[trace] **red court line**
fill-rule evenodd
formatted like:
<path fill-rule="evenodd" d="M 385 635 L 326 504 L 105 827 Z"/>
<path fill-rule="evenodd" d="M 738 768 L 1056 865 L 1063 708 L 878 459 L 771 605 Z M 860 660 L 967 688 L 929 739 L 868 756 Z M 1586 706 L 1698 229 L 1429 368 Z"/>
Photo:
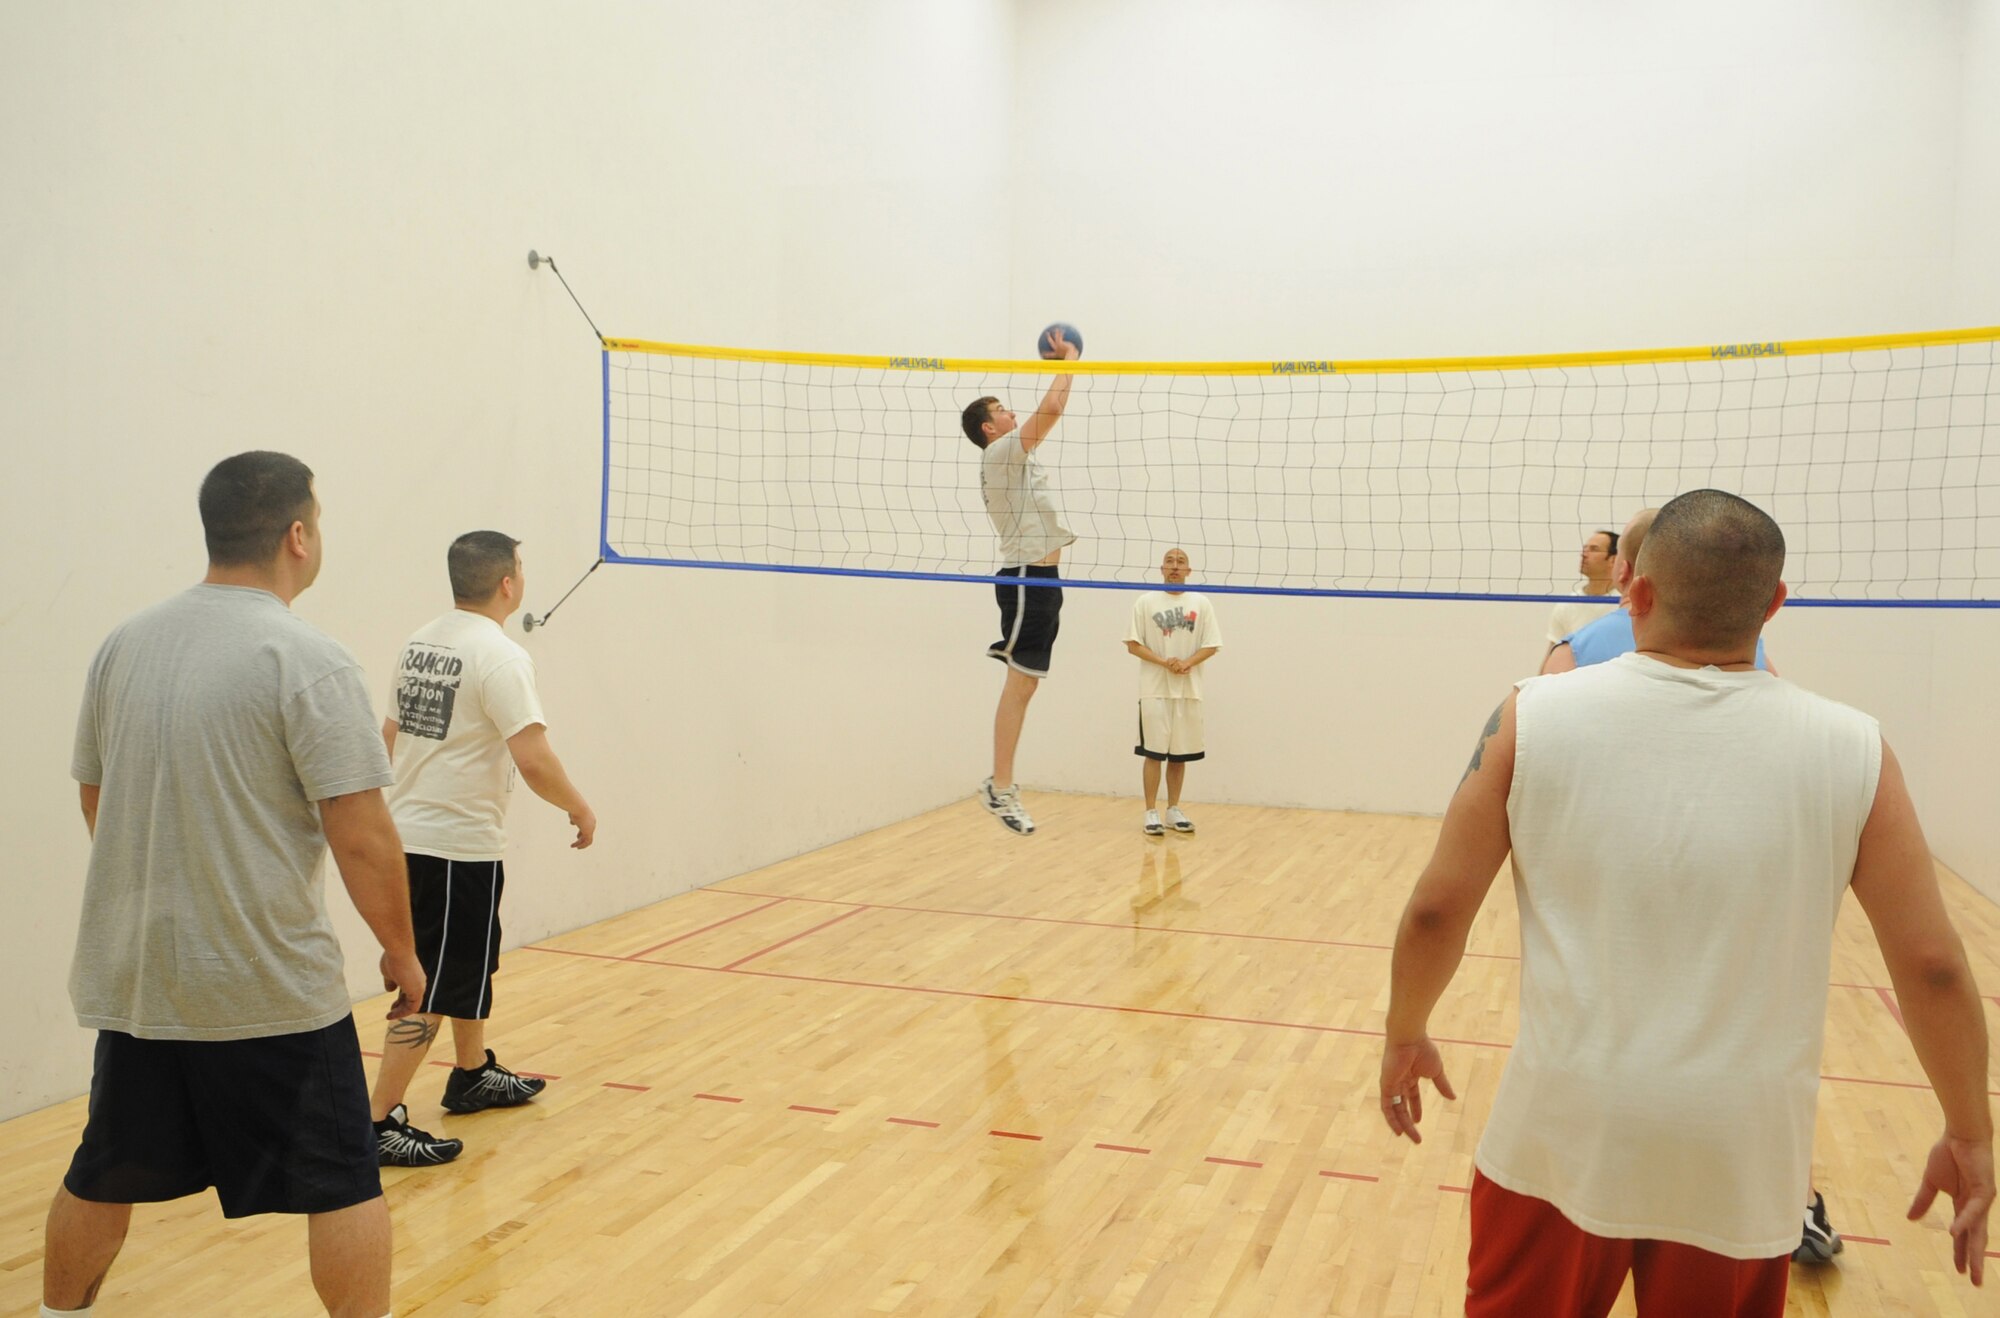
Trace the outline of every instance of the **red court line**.
<path fill-rule="evenodd" d="M 869 907 L 857 904 L 856 908 L 780 941 L 728 964 L 719 969 L 733 971 L 745 964 L 821 930 L 841 922 L 861 913 Z"/>
<path fill-rule="evenodd" d="M 741 1103 L 745 1100 L 740 1097 L 698 1092 L 692 1096 L 697 1099 L 727 1103 Z"/>
<path fill-rule="evenodd" d="M 788 1105 L 788 1110 L 825 1115 L 839 1115 L 840 1110 L 822 1107 L 797 1104 Z"/>
<path fill-rule="evenodd" d="M 785 897 L 773 900 L 709 924 L 628 955 L 628 959 L 642 957 L 666 947 L 755 914 L 785 902 Z"/>
<path fill-rule="evenodd" d="M 1888 1239 L 1862 1236 L 1841 1232 L 1841 1237 L 1844 1241 L 1883 1246 L 1890 1246 L 1892 1242 Z"/>
<path fill-rule="evenodd" d="M 1445 1192 L 1470 1195 L 1470 1188 L 1443 1184 L 1439 1184 L 1438 1189 Z"/>
<path fill-rule="evenodd" d="M 1380 1178 L 1376 1176 L 1329 1170 L 1322 1170 L 1317 1174 L 1322 1177 L 1343 1179 L 1369 1183 L 1379 1183 Z"/>
<path fill-rule="evenodd" d="M 645 960 L 537 946 L 524 946 L 521 950 L 649 966 L 716 973 L 730 973 L 770 979 L 941 996 L 1053 1006 L 1232 1024 L 1243 1024 L 1374 1038 L 1384 1038 L 1383 1030 L 1193 1012 L 1154 1008 L 1042 998 L 916 985 L 905 985 L 750 969 L 741 971 L 733 966 L 718 967 L 670 961 Z M 1434 1036 L 1432 1042 L 1474 1047 L 1509 1049 L 1512 1045 L 1498 1042 Z"/>
<path fill-rule="evenodd" d="M 637 1085 L 615 1082 L 603 1082 L 603 1087 L 639 1092 L 650 1092 L 650 1086 Z"/>
<path fill-rule="evenodd" d="M 1907 1034 L 1908 1030 L 1898 1004 L 1893 994 L 1889 989 L 1877 988 L 1876 992 L 1900 1028 Z"/>
<path fill-rule="evenodd" d="M 1253 1161 L 1212 1156 L 1206 1156 L 1203 1161 L 1210 1163 L 1251 1168 L 1262 1168 L 1265 1164 L 1259 1161 Z"/>
<path fill-rule="evenodd" d="M 1135 925 L 1130 922 L 1101 921 L 955 909 L 881 902 L 861 903 L 842 900 L 789 895 L 778 899 L 818 904 L 847 905 L 914 913 L 1119 930 L 1143 929 L 1148 932 L 1200 935 L 1209 937 L 1381 951 L 1393 950 L 1391 945 L 1374 943 L 1295 936 L 1271 935 L 1232 931 Z M 1466 952 L 1468 958 L 1519 961 L 1519 955 Z M 769 897 L 778 895 L 748 890 L 719 889 L 746 897 Z"/>
<path fill-rule="evenodd" d="M 885 1119 L 887 1123 L 916 1127 L 934 1129 L 939 1128 L 941 1123 L 934 1121 L 897 1117 L 889 1117 Z"/>
<path fill-rule="evenodd" d="M 1103 1142 L 1098 1142 L 1093 1146 L 1098 1149 L 1134 1154 L 1147 1155 L 1151 1153 L 1152 1149 L 1133 1146 L 1128 1146 Z"/>
<path fill-rule="evenodd" d="M 640 965 L 846 987 L 1111 1012 L 1374 1038 L 1384 1038 L 1384 1030 L 1099 1003 L 1031 997 L 917 985 L 905 985 L 750 969 L 742 970 L 669 961 L 645 960 L 525 944 L 520 950 Z M 1866 1084 L 1928 1090 L 1928 1083 L 1885 1080 L 1822 1074 L 1821 1081 Z M 1511 1051 L 1511 1043 L 1433 1036 L 1434 1043 Z M 1990 1096 L 2000 1097 L 2000 1091 L 1989 1091 Z"/>
<path fill-rule="evenodd" d="M 1012 1139 L 1038 1142 L 1044 1139 L 1042 1135 L 991 1129 L 988 1133 L 992 1136 Z"/>

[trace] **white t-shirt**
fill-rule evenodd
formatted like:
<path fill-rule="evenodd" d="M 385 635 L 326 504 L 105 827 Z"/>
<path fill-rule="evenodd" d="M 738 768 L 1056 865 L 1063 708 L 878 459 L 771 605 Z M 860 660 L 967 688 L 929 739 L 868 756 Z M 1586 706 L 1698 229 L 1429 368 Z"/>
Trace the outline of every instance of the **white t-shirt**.
<path fill-rule="evenodd" d="M 1575 632 L 1604 615 L 1607 607 L 1614 607 L 1620 603 L 1620 596 L 1614 588 L 1601 595 L 1587 595 L 1580 586 L 1576 591 L 1578 601 L 1558 604 L 1553 607 L 1547 637 L 1548 645 L 1558 644 Z"/>
<path fill-rule="evenodd" d="M 1482 1173 L 1504 1188 L 1550 1203 L 1581 1230 L 1607 1238 L 1671 1240 L 1737 1259 L 1776 1258 L 1798 1245 L 1801 1196 L 1809 1176 L 1833 930 L 1880 774 L 1881 744 L 1875 719 L 1762 672 L 1680 668 L 1630 653 L 1602 664 L 1518 683 L 1516 765 L 1507 805 L 1521 936 L 1520 1024 L 1475 1159 Z"/>
<path fill-rule="evenodd" d="M 391 705 L 399 726 L 394 758 L 396 781 L 388 799 L 405 851 L 453 860 L 483 861 L 500 859 L 505 846 L 504 817 L 513 781 L 513 762 L 506 741 L 529 726 L 546 723 L 537 695 L 533 659 L 489 617 L 456 608 L 416 631 L 402 651 Z"/>
<path fill-rule="evenodd" d="M 982 453 L 981 488 L 985 505 L 999 540 L 999 550 L 1002 566 L 1015 567 L 1039 563 L 1051 553 L 1073 543 L 1077 537 L 1062 524 L 1046 472 L 1033 454 L 1023 449 L 1018 429 L 988 444 Z"/>
<path fill-rule="evenodd" d="M 1222 646 L 1221 631 L 1213 608 L 1207 597 L 1197 592 L 1154 591 L 1141 594 L 1134 603 L 1127 640 L 1139 642 L 1162 658 L 1187 659 L 1203 648 Z M 1140 661 L 1140 698 L 1202 698 L 1202 670 L 1200 665 L 1185 674 L 1173 674 L 1160 665 Z"/>

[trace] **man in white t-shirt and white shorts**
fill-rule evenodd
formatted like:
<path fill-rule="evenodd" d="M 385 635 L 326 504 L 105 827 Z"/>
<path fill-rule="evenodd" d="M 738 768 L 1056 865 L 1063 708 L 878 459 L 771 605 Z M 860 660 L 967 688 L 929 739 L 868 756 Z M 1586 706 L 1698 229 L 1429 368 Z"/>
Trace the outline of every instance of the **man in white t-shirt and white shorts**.
<path fill-rule="evenodd" d="M 546 1086 L 543 1079 L 516 1075 L 498 1062 L 483 1040 L 501 938 L 498 910 L 504 885 L 504 818 L 516 769 L 536 794 L 565 811 L 577 831 L 574 848 L 588 847 L 597 821 L 548 742 L 531 656 L 501 629 L 521 603 L 524 582 L 516 540 L 496 531 L 476 531 L 454 540 L 446 561 L 456 606 L 414 633 L 399 657 L 391 715 L 382 730 L 397 773 L 388 801 L 406 853 L 418 954 L 430 979 L 418 1013 L 390 1026 L 371 1102 L 382 1165 L 421 1166 L 450 1161 L 463 1146 L 410 1127 L 402 1098 L 445 1018 L 451 1019 L 457 1059 L 441 1100 L 449 1113 L 526 1104 Z"/>
<path fill-rule="evenodd" d="M 1134 602 L 1125 648 L 1140 660 L 1139 739 L 1134 750 L 1144 761 L 1143 782 L 1146 805 L 1143 832 L 1160 837 L 1167 827 L 1190 834 L 1195 826 L 1179 806 L 1187 763 L 1206 757 L 1200 668 L 1223 644 L 1213 606 L 1203 594 L 1181 590 L 1191 568 L 1186 552 L 1175 547 L 1164 554 L 1160 569 L 1167 588 L 1142 594 Z M 1164 763 L 1169 805 L 1163 822 L 1156 802 Z"/>

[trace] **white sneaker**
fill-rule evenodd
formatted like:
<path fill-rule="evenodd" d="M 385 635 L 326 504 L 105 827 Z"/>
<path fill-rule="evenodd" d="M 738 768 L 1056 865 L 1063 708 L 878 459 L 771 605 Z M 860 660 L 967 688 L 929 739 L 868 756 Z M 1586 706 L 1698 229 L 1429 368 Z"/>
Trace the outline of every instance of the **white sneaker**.
<path fill-rule="evenodd" d="M 1158 836 L 1163 835 L 1164 829 L 1159 812 L 1154 809 L 1150 809 L 1145 812 L 1143 828 L 1144 833 L 1150 836 Z"/>
<path fill-rule="evenodd" d="M 1035 825 L 1019 799 L 1018 785 L 1003 790 L 995 788 L 993 781 L 990 777 L 983 782 L 980 794 L 981 803 L 988 812 L 993 814 L 1011 831 L 1019 835 L 1033 834 Z"/>
<path fill-rule="evenodd" d="M 1192 833 L 1196 830 L 1191 820 L 1176 806 L 1170 806 L 1165 813 L 1165 822 L 1178 833 Z"/>

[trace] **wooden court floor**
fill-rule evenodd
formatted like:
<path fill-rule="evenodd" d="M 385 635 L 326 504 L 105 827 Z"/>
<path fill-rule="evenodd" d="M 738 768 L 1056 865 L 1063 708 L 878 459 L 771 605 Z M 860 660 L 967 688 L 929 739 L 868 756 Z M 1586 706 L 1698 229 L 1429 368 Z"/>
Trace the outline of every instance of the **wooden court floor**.
<path fill-rule="evenodd" d="M 1433 1022 L 1462 1100 L 1430 1105 L 1424 1146 L 1393 1143 L 1374 1109 L 1374 1088 L 1394 921 L 1438 828 L 1430 819 L 1191 804 L 1198 835 L 1143 838 L 1132 800 L 1033 795 L 1038 835 L 1012 838 L 968 801 L 506 955 L 492 1036 L 504 1061 L 555 1078 L 541 1102 L 520 1110 L 448 1118 L 436 1106 L 443 1070 L 420 1079 L 410 1102 L 415 1123 L 468 1142 L 455 1165 L 384 1173 L 397 1231 L 397 1315 L 1443 1315 L 1462 1307 L 1471 1156 L 1515 1028 L 1517 923 L 1504 875 L 1474 931 L 1470 956 Z M 1864 921 L 1850 900 L 1838 926 L 1819 1116 L 1817 1178 L 1850 1245 L 1833 1267 L 1793 1269 L 1793 1314 L 2000 1314 L 2000 1283 L 1981 1293 L 1951 1272 L 1942 1211 L 1915 1225 L 1902 1216 L 1938 1121 Z M 313 1314 L 299 1220 L 224 1221 L 207 1195 L 135 1212 L 133 1233 L 99 1303 L 100 1314 Z M 38 1301 L 42 1215 L 83 1119 L 80 1099 L 0 1127 L 0 1313 L 32 1313 Z M 2000 995 L 2000 912 L 1948 873 L 1947 897 L 1985 991 Z M 360 1007 L 365 1047 L 379 1047 L 379 999 Z"/>

